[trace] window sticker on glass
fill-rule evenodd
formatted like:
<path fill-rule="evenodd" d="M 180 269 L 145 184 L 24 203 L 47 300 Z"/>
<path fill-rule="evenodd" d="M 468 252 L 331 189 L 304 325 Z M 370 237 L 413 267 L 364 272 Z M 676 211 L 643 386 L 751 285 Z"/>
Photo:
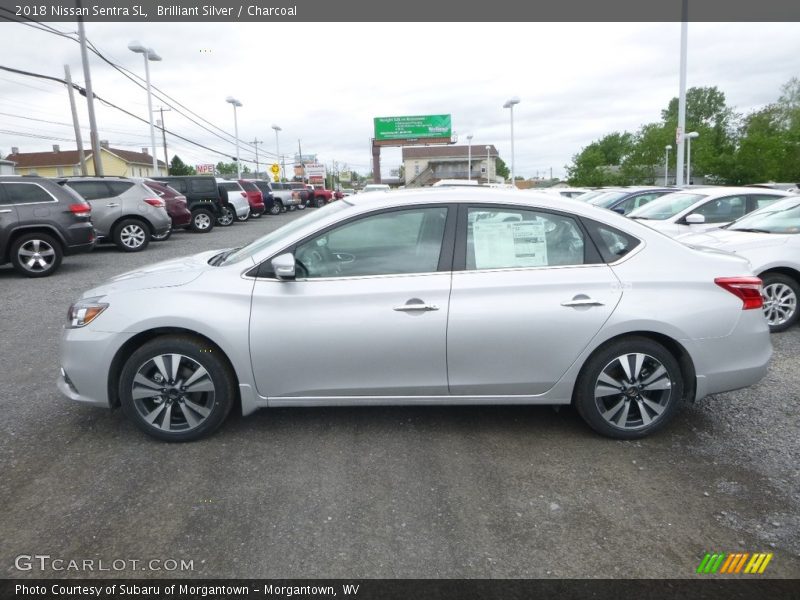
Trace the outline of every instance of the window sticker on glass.
<path fill-rule="evenodd" d="M 540 221 L 525 221 L 490 223 L 478 221 L 473 225 L 475 264 L 476 269 L 502 268 L 547 266 L 547 249 L 544 223 Z"/>

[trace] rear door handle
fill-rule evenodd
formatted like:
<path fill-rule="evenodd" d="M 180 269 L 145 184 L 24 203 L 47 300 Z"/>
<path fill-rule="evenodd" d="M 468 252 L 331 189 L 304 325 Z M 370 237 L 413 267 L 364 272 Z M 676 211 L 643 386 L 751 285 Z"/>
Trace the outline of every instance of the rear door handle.
<path fill-rule="evenodd" d="M 105 206 L 110 207 L 117 207 L 121 205 L 118 203 L 109 203 Z"/>
<path fill-rule="evenodd" d="M 2 209 L 4 210 L 0 210 L 0 214 L 10 213 L 13 211 L 10 209 Z"/>
<path fill-rule="evenodd" d="M 408 312 L 415 311 L 434 311 L 439 310 L 439 306 L 434 304 L 415 303 L 417 304 L 407 304 L 399 306 L 394 307 L 393 310 L 396 311 Z"/>
<path fill-rule="evenodd" d="M 605 304 L 601 302 L 587 297 L 585 298 L 576 298 L 570 301 L 564 302 L 561 303 L 561 306 L 568 307 L 593 306 L 602 306 Z"/>

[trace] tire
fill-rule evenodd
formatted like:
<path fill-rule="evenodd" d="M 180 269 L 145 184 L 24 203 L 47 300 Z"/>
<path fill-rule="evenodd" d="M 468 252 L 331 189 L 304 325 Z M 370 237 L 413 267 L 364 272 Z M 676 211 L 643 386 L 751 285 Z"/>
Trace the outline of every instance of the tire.
<path fill-rule="evenodd" d="M 273 204 L 269 211 L 270 215 L 276 215 L 281 213 L 282 211 L 282 204 L 278 201 L 276 200 Z"/>
<path fill-rule="evenodd" d="M 617 439 L 635 439 L 647 436 L 665 426 L 677 411 L 683 396 L 684 383 L 679 364 L 675 357 L 659 343 L 644 337 L 631 337 L 618 340 L 600 348 L 588 360 L 581 371 L 575 386 L 574 403 L 579 413 L 589 426 L 602 435 Z"/>
<path fill-rule="evenodd" d="M 248 208 L 248 212 L 244 217 L 236 216 L 236 220 L 239 222 L 245 222 L 250 219 L 251 214 Z"/>
<path fill-rule="evenodd" d="M 138 252 L 146 249 L 151 238 L 150 228 L 144 222 L 138 219 L 129 218 L 121 220 L 114 228 L 112 238 L 117 247 L 126 252 Z"/>
<path fill-rule="evenodd" d="M 228 364 L 217 348 L 210 348 L 208 343 L 195 337 L 179 335 L 155 338 L 141 346 L 125 362 L 120 376 L 119 395 L 123 411 L 142 431 L 158 439 L 173 442 L 193 441 L 209 435 L 221 425 L 230 412 L 235 400 L 235 378 Z M 173 367 L 178 376 L 172 380 Z M 177 368 L 172 362 L 178 360 Z"/>
<path fill-rule="evenodd" d="M 151 240 L 159 242 L 168 240 L 171 237 L 173 230 L 171 227 L 166 233 L 160 235 L 152 234 L 151 236 Z"/>
<path fill-rule="evenodd" d="M 13 266 L 20 274 L 31 278 L 44 277 L 50 275 L 57 270 L 63 260 L 63 250 L 61 244 L 53 236 L 43 233 L 29 233 L 22 235 L 15 240 L 10 249 L 10 256 Z"/>
<path fill-rule="evenodd" d="M 204 208 L 199 208 L 192 211 L 192 219 L 190 224 L 190 228 L 193 232 L 202 233 L 208 233 L 214 228 L 215 222 L 215 216 L 212 211 Z"/>
<path fill-rule="evenodd" d="M 326 202 L 324 198 L 317 198 L 315 204 L 316 208 L 321 208 L 326 205 Z"/>
<path fill-rule="evenodd" d="M 250 218 L 255 219 L 257 219 L 261 217 L 264 213 L 264 211 L 257 211 L 255 212 L 251 212 L 250 214 Z"/>
<path fill-rule="evenodd" d="M 285 209 L 287 210 L 285 211 L 289 212 L 293 212 L 297 208 L 295 205 L 291 205 Z"/>
<path fill-rule="evenodd" d="M 225 205 L 221 207 L 221 212 L 216 218 L 216 224 L 223 227 L 227 227 L 233 225 L 236 219 L 236 213 L 230 205 Z"/>
<path fill-rule="evenodd" d="M 303 202 L 299 203 L 301 204 L 296 205 L 296 209 L 299 210 L 305 210 L 305 209 L 307 205 Z"/>
<path fill-rule="evenodd" d="M 764 305 L 763 310 L 770 329 L 772 333 L 784 331 L 796 323 L 800 314 L 798 310 L 798 300 L 800 296 L 800 283 L 785 275 L 778 273 L 767 273 L 762 276 Z"/>

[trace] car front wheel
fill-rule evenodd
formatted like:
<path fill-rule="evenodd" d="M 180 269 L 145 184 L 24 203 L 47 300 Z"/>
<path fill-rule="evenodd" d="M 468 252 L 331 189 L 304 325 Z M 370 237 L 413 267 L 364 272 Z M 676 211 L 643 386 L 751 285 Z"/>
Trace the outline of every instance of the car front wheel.
<path fill-rule="evenodd" d="M 276 202 L 275 201 L 268 212 L 272 215 L 276 215 L 281 213 L 282 211 L 282 204 L 277 201 Z"/>
<path fill-rule="evenodd" d="M 762 294 L 764 299 L 763 310 L 771 332 L 781 332 L 792 326 L 800 316 L 798 312 L 798 299 L 800 295 L 800 284 L 788 276 L 778 273 L 767 273 L 762 276 L 763 288 Z"/>
<path fill-rule="evenodd" d="M 192 441 L 209 435 L 219 427 L 228 415 L 234 403 L 235 393 L 235 379 L 228 364 L 220 354 L 219 349 L 198 338 L 187 336 L 164 336 L 145 343 L 128 358 L 121 372 L 119 388 L 120 401 L 124 412 L 145 433 L 162 440 L 176 442 Z"/>
<path fill-rule="evenodd" d="M 230 205 L 226 205 L 221 208 L 220 214 L 217 217 L 216 221 L 219 226 L 226 227 L 232 225 L 236 219 L 236 213 Z"/>
<path fill-rule="evenodd" d="M 63 257 L 63 253 L 60 243 L 51 236 L 43 233 L 30 233 L 21 236 L 15 240 L 10 251 L 10 255 L 13 266 L 20 273 L 28 277 L 43 277 L 52 274 L 59 266 Z"/>
<path fill-rule="evenodd" d="M 679 364 L 673 355 L 660 344 L 647 338 L 631 337 L 618 340 L 602 348 L 592 355 L 583 368 L 576 384 L 574 399 L 577 410 L 582 417 L 594 430 L 603 435 L 618 439 L 636 439 L 651 434 L 665 425 L 674 416 L 683 395 L 684 384 Z"/>

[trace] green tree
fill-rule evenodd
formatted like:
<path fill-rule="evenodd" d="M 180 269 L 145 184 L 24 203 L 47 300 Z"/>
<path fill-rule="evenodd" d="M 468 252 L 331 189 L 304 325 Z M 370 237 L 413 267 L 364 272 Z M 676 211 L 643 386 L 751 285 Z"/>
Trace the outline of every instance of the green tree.
<path fill-rule="evenodd" d="M 624 178 L 620 168 L 632 150 L 634 137 L 628 132 L 621 133 L 616 132 L 605 136 L 590 144 L 579 153 L 574 156 L 572 164 L 566 167 L 568 179 L 572 185 L 585 186 L 597 186 L 622 184 Z"/>
<path fill-rule="evenodd" d="M 505 179 L 507 179 L 510 175 L 510 171 L 508 167 L 504 161 L 498 156 L 495 163 L 495 174 Z"/>
<path fill-rule="evenodd" d="M 196 174 L 195 168 L 185 164 L 178 155 L 174 155 L 171 161 L 169 168 L 169 175 L 192 175 Z"/>
<path fill-rule="evenodd" d="M 216 171 L 218 175 L 223 176 L 231 176 L 237 174 L 237 166 L 235 161 L 229 163 L 219 162 L 216 166 Z"/>

